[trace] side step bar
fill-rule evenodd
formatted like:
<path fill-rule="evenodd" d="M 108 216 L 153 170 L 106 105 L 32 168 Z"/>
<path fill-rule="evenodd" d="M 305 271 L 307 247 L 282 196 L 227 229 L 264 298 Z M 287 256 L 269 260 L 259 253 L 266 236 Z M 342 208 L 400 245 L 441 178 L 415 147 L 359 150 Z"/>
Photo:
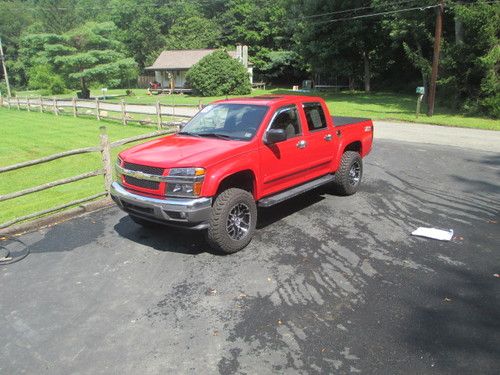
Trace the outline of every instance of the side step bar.
<path fill-rule="evenodd" d="M 329 174 L 324 176 L 310 181 L 298 186 L 289 189 L 275 194 L 264 198 L 258 201 L 258 207 L 269 207 L 306 192 L 328 183 L 333 182 L 334 178 L 335 178 L 333 174 Z"/>

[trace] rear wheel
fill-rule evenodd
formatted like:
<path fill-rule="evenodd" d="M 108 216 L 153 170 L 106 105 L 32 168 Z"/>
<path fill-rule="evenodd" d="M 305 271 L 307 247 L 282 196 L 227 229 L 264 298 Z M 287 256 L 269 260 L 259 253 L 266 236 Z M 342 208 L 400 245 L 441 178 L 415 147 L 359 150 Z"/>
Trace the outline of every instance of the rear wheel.
<path fill-rule="evenodd" d="M 362 159 L 359 153 L 354 151 L 346 151 L 342 157 L 340 165 L 335 175 L 335 180 L 333 185 L 336 192 L 341 195 L 351 195 L 357 192 L 360 184 L 363 172 L 363 166 Z"/>
<path fill-rule="evenodd" d="M 235 188 L 230 188 L 221 193 L 216 199 L 213 205 L 207 232 L 207 240 L 212 247 L 225 253 L 234 253 L 242 249 L 248 245 L 251 240 L 256 227 L 257 217 L 257 208 L 252 194 L 244 190 Z"/>

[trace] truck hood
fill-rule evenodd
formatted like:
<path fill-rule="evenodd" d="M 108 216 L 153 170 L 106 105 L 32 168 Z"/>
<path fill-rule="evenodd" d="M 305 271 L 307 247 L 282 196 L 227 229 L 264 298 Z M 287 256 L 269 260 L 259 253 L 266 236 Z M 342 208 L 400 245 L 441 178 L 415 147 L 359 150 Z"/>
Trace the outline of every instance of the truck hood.
<path fill-rule="evenodd" d="M 163 168 L 184 167 L 207 167 L 217 162 L 229 157 L 233 157 L 248 150 L 249 146 L 248 142 L 225 140 L 205 137 L 201 138 L 189 136 L 173 135 L 158 139 L 139 145 L 135 146 L 120 153 L 118 156 L 127 162 L 137 164 Z"/>

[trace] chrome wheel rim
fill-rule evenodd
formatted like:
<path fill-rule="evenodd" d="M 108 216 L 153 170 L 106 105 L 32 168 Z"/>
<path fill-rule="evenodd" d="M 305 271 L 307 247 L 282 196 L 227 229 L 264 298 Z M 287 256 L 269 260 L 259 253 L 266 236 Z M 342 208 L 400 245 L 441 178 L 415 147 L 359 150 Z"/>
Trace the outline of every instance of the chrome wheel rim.
<path fill-rule="evenodd" d="M 352 164 L 352 165 L 349 172 L 349 183 L 352 185 L 356 185 L 359 183 L 361 176 L 361 166 L 359 162 L 357 161 Z"/>
<path fill-rule="evenodd" d="M 249 207 L 243 203 L 239 203 L 231 208 L 227 221 L 226 228 L 228 234 L 231 239 L 236 240 L 240 240 L 246 236 L 249 230 L 250 226 L 251 216 Z"/>

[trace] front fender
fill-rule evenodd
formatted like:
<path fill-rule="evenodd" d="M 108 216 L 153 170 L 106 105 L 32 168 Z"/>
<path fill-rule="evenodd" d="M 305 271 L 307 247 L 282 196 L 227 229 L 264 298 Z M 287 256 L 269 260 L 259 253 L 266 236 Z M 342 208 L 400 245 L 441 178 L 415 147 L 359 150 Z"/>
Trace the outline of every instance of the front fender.
<path fill-rule="evenodd" d="M 202 196 L 211 197 L 215 196 L 221 182 L 226 178 L 236 173 L 248 170 L 254 174 L 254 195 L 256 199 L 260 193 L 259 162 L 258 153 L 253 151 L 248 153 L 224 160 L 208 168 L 207 169 L 206 177 L 203 185 Z"/>

